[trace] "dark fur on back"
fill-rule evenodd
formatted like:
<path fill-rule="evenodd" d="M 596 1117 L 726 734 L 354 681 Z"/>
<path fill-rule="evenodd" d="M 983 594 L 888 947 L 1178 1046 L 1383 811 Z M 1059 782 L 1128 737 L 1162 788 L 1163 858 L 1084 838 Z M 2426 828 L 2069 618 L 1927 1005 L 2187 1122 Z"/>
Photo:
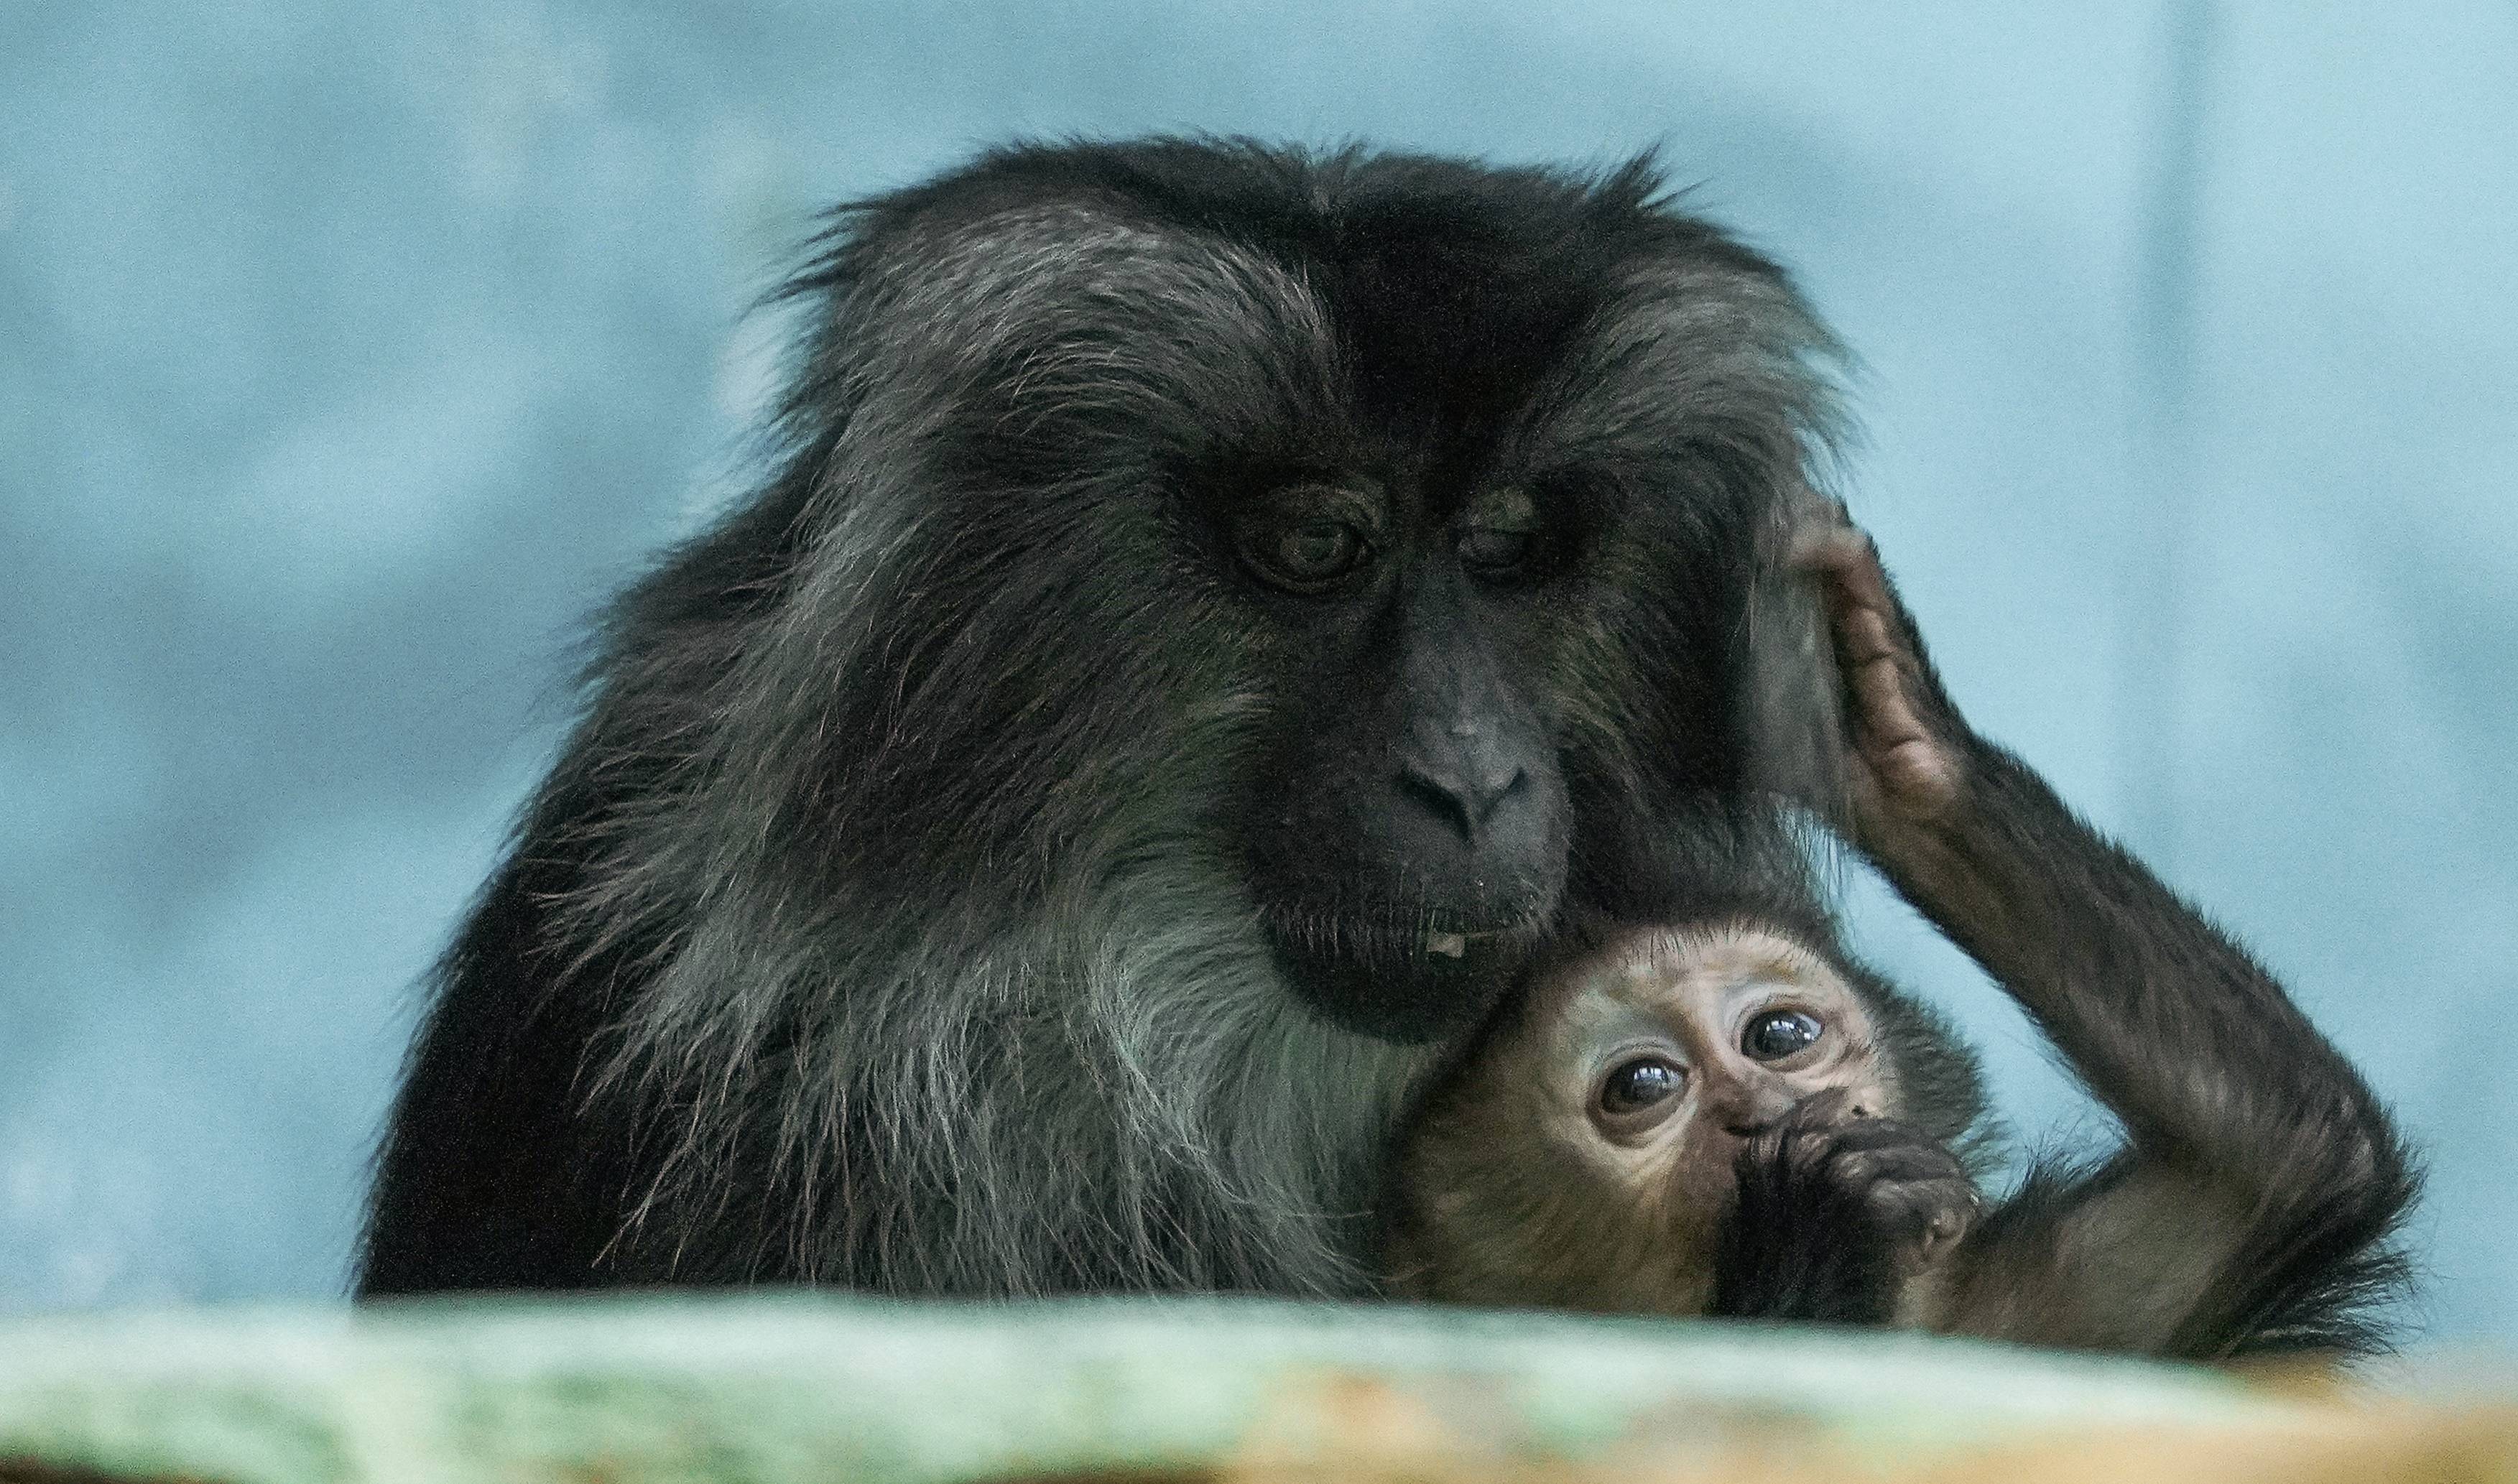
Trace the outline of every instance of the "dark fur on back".
<path fill-rule="evenodd" d="M 1380 1150 L 1399 1109 L 1445 1049 L 1339 1030 L 1303 1008 L 1259 931 L 1269 903 L 1239 844 L 1254 812 L 1264 738 L 1313 704 L 1276 680 L 1298 657 L 1225 589 L 1203 502 L 1369 457 L 1433 486 L 1509 464 L 1578 510 L 1594 560 L 1566 591 L 1548 713 L 1572 804 L 1571 857 L 1559 908 L 1631 909 L 1697 800 L 1747 788 L 1761 637 L 1752 617 L 1815 450 L 1834 428 L 1828 339 L 1774 267 L 1670 203 L 1646 161 L 1591 177 L 1414 156 L 1157 139 L 1125 145 L 1017 148 L 845 212 L 792 293 L 811 308 L 779 429 L 784 453 L 758 496 L 669 556 L 611 612 L 575 734 L 449 955 L 380 1157 L 362 1290 L 785 1279 L 918 1292 L 1011 1293 L 1113 1287 L 1360 1290 Z"/>

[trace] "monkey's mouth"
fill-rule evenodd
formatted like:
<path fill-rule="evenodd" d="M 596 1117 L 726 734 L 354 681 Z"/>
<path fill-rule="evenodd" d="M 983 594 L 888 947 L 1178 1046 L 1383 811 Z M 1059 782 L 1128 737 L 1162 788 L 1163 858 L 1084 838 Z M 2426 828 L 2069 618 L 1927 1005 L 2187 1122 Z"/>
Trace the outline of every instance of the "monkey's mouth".
<path fill-rule="evenodd" d="M 1537 942 L 1547 923 L 1539 915 L 1503 917 L 1472 914 L 1454 908 L 1400 903 L 1327 906 L 1297 901 L 1270 905 L 1264 912 L 1272 938 L 1313 952 L 1378 960 L 1420 956 L 1458 961 L 1505 947 Z"/>
<path fill-rule="evenodd" d="M 1511 936 L 1513 929 L 1492 929 L 1474 932 L 1428 929 L 1423 935 L 1421 950 L 1426 956 L 1460 961 L 1465 960 L 1473 947 L 1483 950 Z"/>
<path fill-rule="evenodd" d="M 1414 1043 L 1441 1039 L 1476 1025 L 1500 998 L 1543 937 L 1543 921 L 1475 921 L 1440 909 L 1391 907 L 1366 912 L 1277 908 L 1266 913 L 1268 936 L 1291 988 L 1321 1017 L 1345 1028 L 1387 1040 Z"/>

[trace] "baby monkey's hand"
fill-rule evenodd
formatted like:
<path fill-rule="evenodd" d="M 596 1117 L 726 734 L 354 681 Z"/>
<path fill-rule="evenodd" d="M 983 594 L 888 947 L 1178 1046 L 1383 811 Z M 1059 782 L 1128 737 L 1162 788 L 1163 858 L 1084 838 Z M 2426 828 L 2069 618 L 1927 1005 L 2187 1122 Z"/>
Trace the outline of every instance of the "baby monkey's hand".
<path fill-rule="evenodd" d="M 1975 1216 L 1978 1194 L 1963 1166 L 1947 1148 L 1907 1123 L 1870 1114 L 1851 1095 L 1836 1089 L 1802 1101 L 1786 1118 L 1746 1145 L 1737 1159 L 1738 1200 L 1722 1238 L 1712 1312 L 1742 1317 L 1877 1323 L 1889 1321 L 1903 1284 L 1924 1274 L 1955 1247 Z"/>
<path fill-rule="evenodd" d="M 1905 1271 L 1917 1271 L 1950 1248 L 1966 1232 L 1978 1202 L 1972 1179 L 1948 1149 L 1910 1124 L 1870 1113 L 1852 1094 L 1839 1088 L 1803 1100 L 1781 1123 L 1752 1143 L 1743 1159 L 1768 1165 L 1787 1185 L 1806 1183 L 1827 1187 L 1836 1200 L 1857 1204 L 1873 1238 L 1886 1244 Z"/>
<path fill-rule="evenodd" d="M 1857 832 L 1869 839 L 1899 825 L 1939 821 L 1958 808 L 1968 786 L 1970 731 L 1933 676 L 1912 617 L 1899 601 L 1868 536 L 1848 524 L 1831 523 L 1803 530 L 1793 546 L 1792 564 L 1816 580 L 1842 678 L 1849 748 L 1848 778 Z"/>

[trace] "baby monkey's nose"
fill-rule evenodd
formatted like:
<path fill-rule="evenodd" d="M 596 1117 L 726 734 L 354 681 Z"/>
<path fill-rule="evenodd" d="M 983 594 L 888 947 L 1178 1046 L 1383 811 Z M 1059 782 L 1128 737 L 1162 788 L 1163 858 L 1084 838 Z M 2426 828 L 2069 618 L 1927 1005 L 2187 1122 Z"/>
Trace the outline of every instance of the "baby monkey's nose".
<path fill-rule="evenodd" d="M 1746 1090 L 1748 1095 L 1724 1111 L 1724 1124 L 1728 1130 L 1743 1138 L 1752 1138 L 1771 1130 L 1791 1114 L 1802 1100 L 1788 1087 L 1766 1082 L 1753 1084 Z"/>

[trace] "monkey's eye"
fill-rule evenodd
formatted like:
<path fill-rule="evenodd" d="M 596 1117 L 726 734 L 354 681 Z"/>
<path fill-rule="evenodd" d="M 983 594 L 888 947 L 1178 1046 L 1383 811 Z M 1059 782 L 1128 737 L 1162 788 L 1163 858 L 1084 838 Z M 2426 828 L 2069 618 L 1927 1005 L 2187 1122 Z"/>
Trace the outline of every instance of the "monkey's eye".
<path fill-rule="evenodd" d="M 1743 1031 L 1741 1050 L 1758 1061 L 1776 1061 L 1790 1057 L 1816 1043 L 1824 1032 L 1824 1026 L 1817 1019 L 1802 1011 L 1782 1010 L 1764 1013 L 1752 1020 Z"/>
<path fill-rule="evenodd" d="M 1667 1059 L 1655 1055 L 1631 1059 L 1611 1069 L 1597 1096 L 1601 1112 L 1619 1117 L 1634 1114 L 1669 1101 L 1679 1093 L 1684 1083 L 1684 1069 Z"/>
<path fill-rule="evenodd" d="M 1483 493 L 1469 505 L 1455 547 L 1461 563 L 1473 574 L 1490 579 L 1512 577 L 1526 568 L 1537 553 L 1541 520 L 1535 501 L 1526 490 L 1507 488 Z"/>
<path fill-rule="evenodd" d="M 1315 518 L 1290 523 L 1260 534 L 1245 544 L 1245 554 L 1262 576 L 1276 586 L 1297 591 L 1319 592 L 1334 585 L 1356 567 L 1369 548 L 1354 525 L 1334 519 Z"/>
<path fill-rule="evenodd" d="M 1457 547 L 1463 565 L 1482 575 L 1494 576 L 1507 574 L 1521 567 L 1529 558 L 1536 538 L 1532 532 L 1493 527 L 1472 527 L 1462 535 Z"/>

